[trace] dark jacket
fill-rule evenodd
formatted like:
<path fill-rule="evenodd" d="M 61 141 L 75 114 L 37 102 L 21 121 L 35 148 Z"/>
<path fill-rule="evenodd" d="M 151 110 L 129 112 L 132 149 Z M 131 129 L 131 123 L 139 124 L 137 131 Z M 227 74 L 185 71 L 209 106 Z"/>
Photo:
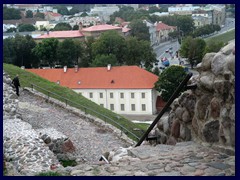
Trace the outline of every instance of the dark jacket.
<path fill-rule="evenodd" d="M 15 77 L 12 81 L 12 82 L 14 85 L 16 87 L 20 86 L 19 78 L 17 77 Z"/>

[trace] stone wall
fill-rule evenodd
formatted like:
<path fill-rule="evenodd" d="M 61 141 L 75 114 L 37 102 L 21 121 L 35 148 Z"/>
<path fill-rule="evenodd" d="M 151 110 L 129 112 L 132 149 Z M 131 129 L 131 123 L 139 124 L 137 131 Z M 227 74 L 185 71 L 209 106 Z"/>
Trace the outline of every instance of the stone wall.
<path fill-rule="evenodd" d="M 8 75 L 3 72 L 3 150 L 5 162 L 5 167 L 7 170 L 9 176 L 14 175 L 34 175 L 41 172 L 49 171 L 51 166 L 54 164 L 59 167 L 62 167 L 58 160 L 52 151 L 50 151 L 48 147 L 40 137 L 38 133 L 34 130 L 30 124 L 23 121 L 17 109 L 18 105 L 18 99 L 16 94 L 11 86 L 11 80 Z"/>
<path fill-rule="evenodd" d="M 231 41 L 228 45 L 224 47 L 217 53 L 209 53 L 205 55 L 201 63 L 197 65 L 197 70 L 199 71 L 199 75 L 191 78 L 190 83 L 197 83 L 197 89 L 185 91 L 179 98 L 174 101 L 168 119 L 161 119 L 153 133 L 157 135 L 159 143 L 175 144 L 176 142 L 193 140 L 213 147 L 214 148 L 222 150 L 227 153 L 234 154 L 235 150 L 235 41 Z"/>

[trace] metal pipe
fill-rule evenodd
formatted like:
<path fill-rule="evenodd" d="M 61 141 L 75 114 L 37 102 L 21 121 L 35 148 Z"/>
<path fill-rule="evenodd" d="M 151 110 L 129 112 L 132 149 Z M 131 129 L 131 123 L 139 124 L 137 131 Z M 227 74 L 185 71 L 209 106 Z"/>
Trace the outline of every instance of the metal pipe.
<path fill-rule="evenodd" d="M 190 78 L 191 78 L 192 74 L 193 73 L 188 73 L 186 77 L 184 79 L 179 85 L 168 101 L 164 107 L 158 115 L 150 126 L 145 133 L 140 139 L 138 143 L 134 146 L 136 147 L 140 145 L 141 145 L 141 144 L 148 135 L 150 132 L 154 127 L 160 119 L 162 116 L 167 110 L 170 106 L 171 104 L 179 94 L 184 87 L 187 83 Z"/>

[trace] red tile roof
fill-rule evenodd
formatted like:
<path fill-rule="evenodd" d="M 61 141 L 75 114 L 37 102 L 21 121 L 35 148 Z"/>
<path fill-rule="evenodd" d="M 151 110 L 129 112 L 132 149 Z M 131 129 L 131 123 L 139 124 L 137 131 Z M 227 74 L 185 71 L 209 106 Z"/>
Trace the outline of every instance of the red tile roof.
<path fill-rule="evenodd" d="M 100 31 L 112 30 L 119 29 L 123 29 L 120 27 L 114 26 L 106 24 L 102 25 L 97 25 L 86 28 L 83 28 L 82 31 L 85 32 L 83 31 L 87 32 Z"/>
<path fill-rule="evenodd" d="M 52 82 L 60 81 L 60 85 L 74 89 L 150 89 L 154 88 L 154 83 L 158 80 L 158 76 L 155 75 L 137 66 L 116 66 L 111 68 L 108 72 L 107 67 L 82 68 L 78 68 L 80 69 L 76 73 L 74 68 L 68 68 L 66 73 L 64 73 L 63 69 L 27 69 L 27 70 L 40 76 Z M 80 84 L 77 83 L 80 82 Z"/>
<path fill-rule="evenodd" d="M 85 36 L 80 32 L 78 31 L 80 30 L 72 30 L 68 31 L 50 31 L 48 35 L 47 33 L 43 35 L 41 35 L 35 38 L 35 39 L 39 39 L 54 38 L 75 38 Z"/>
<path fill-rule="evenodd" d="M 156 29 L 158 30 L 156 31 L 164 30 L 168 30 L 173 28 L 176 29 L 176 27 L 174 26 L 170 26 L 163 23 L 157 23 Z"/>
<path fill-rule="evenodd" d="M 52 12 L 46 12 L 45 15 L 50 15 L 54 17 L 56 17 L 63 16 L 61 14 Z"/>

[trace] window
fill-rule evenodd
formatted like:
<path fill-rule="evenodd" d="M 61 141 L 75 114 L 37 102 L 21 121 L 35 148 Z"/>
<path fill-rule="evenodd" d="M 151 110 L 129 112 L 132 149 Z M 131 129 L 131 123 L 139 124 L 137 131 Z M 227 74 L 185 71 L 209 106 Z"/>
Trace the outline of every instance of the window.
<path fill-rule="evenodd" d="M 131 93 L 131 98 L 134 98 L 134 93 Z"/>
<path fill-rule="evenodd" d="M 146 105 L 144 104 L 142 104 L 142 111 L 146 111 Z"/>
<path fill-rule="evenodd" d="M 121 111 L 125 111 L 125 109 L 124 104 L 121 104 Z"/>
<path fill-rule="evenodd" d="M 110 110 L 114 111 L 114 104 L 110 104 Z"/>
<path fill-rule="evenodd" d="M 99 97 L 102 98 L 103 98 L 103 93 L 99 93 Z"/>
<path fill-rule="evenodd" d="M 113 93 L 110 93 L 110 98 L 113 98 Z"/>
<path fill-rule="evenodd" d="M 91 98 L 93 98 L 93 93 L 91 91 L 89 94 L 90 99 Z"/>
<path fill-rule="evenodd" d="M 131 110 L 134 111 L 135 111 L 135 104 L 131 104 Z"/>
<path fill-rule="evenodd" d="M 120 93 L 120 98 L 124 98 L 124 93 Z"/>
<path fill-rule="evenodd" d="M 145 93 L 142 93 L 142 99 L 146 98 L 145 97 Z"/>
<path fill-rule="evenodd" d="M 104 107 L 104 104 L 100 104 L 100 106 Z"/>

